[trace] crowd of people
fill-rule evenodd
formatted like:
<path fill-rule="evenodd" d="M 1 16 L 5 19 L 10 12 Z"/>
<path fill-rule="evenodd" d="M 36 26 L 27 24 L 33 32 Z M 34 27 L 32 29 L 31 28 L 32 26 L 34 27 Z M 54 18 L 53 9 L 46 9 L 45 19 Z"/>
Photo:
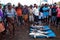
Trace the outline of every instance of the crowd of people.
<path fill-rule="evenodd" d="M 45 4 L 43 4 L 39 6 L 37 4 L 31 5 L 30 6 L 24 5 L 24 6 L 19 3 L 18 2 L 18 6 L 13 5 L 12 7 L 11 3 L 7 3 L 2 9 L 2 5 L 0 3 L 0 23 L 4 24 L 5 30 L 4 31 L 6 32 L 7 28 L 10 32 L 11 35 L 12 31 L 12 26 L 13 28 L 13 36 L 14 34 L 15 26 L 16 26 L 20 25 L 18 26 L 23 25 L 27 22 L 32 23 L 36 22 L 37 24 L 40 20 L 41 21 L 45 23 L 49 24 L 49 22 L 54 24 L 54 26 L 55 24 L 57 28 L 60 20 L 60 7 L 56 5 L 58 4 L 54 3 L 53 5 Z M 3 31 L 0 32 L 1 33 Z M 1 29 L 1 26 L 0 28 Z"/>

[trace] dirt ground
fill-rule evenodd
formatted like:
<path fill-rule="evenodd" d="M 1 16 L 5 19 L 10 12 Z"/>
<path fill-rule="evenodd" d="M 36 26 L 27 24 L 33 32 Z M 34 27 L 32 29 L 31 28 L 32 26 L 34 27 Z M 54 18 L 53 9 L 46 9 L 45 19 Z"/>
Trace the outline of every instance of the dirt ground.
<path fill-rule="evenodd" d="M 56 29 L 56 27 L 55 26 L 50 24 L 51 29 L 55 32 L 56 36 L 56 38 L 43 38 L 45 39 L 37 38 L 35 39 L 30 37 L 29 34 L 29 29 L 31 24 L 30 23 L 26 23 L 26 25 L 20 25 L 19 27 L 17 26 L 15 31 L 15 35 L 13 37 L 6 34 L 5 36 L 4 34 L 4 37 L 0 39 L 1 40 L 60 40 L 60 29 Z M 13 38 L 10 38 L 11 37 Z"/>

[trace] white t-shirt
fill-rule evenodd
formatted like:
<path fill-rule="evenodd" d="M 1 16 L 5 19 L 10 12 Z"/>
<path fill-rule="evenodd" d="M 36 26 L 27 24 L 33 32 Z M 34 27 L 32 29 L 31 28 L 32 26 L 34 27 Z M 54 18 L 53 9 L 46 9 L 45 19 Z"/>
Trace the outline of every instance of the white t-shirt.
<path fill-rule="evenodd" d="M 39 12 L 38 8 L 34 7 L 36 8 L 33 8 L 33 12 L 35 16 L 39 16 Z"/>

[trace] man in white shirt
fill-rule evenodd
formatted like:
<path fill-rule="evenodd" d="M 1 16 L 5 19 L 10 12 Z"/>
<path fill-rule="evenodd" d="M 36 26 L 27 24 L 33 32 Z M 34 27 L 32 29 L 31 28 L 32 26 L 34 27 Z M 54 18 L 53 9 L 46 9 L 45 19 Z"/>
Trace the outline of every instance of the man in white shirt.
<path fill-rule="evenodd" d="M 31 4 L 30 6 L 29 11 L 29 20 L 30 22 L 34 22 L 33 12 L 33 8 Z"/>
<path fill-rule="evenodd" d="M 39 10 L 37 5 L 35 3 L 34 5 L 33 11 L 34 17 L 34 21 L 37 22 L 38 22 L 39 14 Z"/>

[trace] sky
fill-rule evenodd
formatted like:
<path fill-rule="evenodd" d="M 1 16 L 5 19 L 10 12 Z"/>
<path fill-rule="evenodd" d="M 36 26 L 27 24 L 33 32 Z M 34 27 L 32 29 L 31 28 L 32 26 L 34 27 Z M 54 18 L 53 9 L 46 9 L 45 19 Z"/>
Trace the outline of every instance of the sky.
<path fill-rule="evenodd" d="M 33 4 L 31 5 L 35 4 L 40 5 L 40 3 L 40 1 L 42 5 L 42 3 L 46 3 L 47 2 L 45 2 L 42 0 L 0 0 L 0 3 L 7 4 L 5 3 L 11 2 L 13 4 L 17 5 L 18 1 L 19 2 L 23 5 L 30 5 Z M 49 1 L 47 3 L 52 4 L 52 3 L 56 2 L 59 2 L 60 0 L 53 0 L 54 1 L 52 2 L 52 0 L 47 0 Z"/>

